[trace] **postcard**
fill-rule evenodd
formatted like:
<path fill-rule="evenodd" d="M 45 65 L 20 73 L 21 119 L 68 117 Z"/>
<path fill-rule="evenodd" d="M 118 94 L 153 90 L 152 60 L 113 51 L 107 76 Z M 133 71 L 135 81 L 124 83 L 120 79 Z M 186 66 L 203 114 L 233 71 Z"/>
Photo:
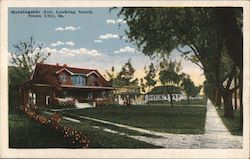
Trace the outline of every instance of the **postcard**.
<path fill-rule="evenodd" d="M 249 1 L 212 1 L 148 1 L 21 1 L 13 1 L 1 1 L 1 136 L 0 157 L 41 158 L 249 158 L 249 153 L 249 38 Z"/>

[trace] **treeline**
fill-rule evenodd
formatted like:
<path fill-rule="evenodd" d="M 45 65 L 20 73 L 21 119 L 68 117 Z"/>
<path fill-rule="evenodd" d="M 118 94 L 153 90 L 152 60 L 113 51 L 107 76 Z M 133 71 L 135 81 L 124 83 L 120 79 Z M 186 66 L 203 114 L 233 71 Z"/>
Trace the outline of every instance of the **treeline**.
<path fill-rule="evenodd" d="M 221 105 L 221 98 L 223 98 L 224 116 L 230 118 L 234 118 L 234 112 L 232 104 L 232 93 L 239 89 L 241 118 L 240 123 L 242 129 L 243 117 L 242 91 L 243 83 L 243 35 L 242 31 L 243 23 L 243 13 L 242 8 L 236 7 L 199 7 L 194 8 L 190 7 L 184 8 L 172 8 L 174 7 L 166 8 L 141 8 L 123 7 L 120 11 L 118 16 L 123 17 L 127 22 L 129 29 L 125 32 L 130 42 L 134 43 L 144 54 L 152 57 L 156 56 L 164 58 L 168 58 L 172 50 L 177 49 L 182 55 L 182 56 L 196 64 L 202 69 L 206 78 L 205 85 L 205 93 L 215 105 Z"/>

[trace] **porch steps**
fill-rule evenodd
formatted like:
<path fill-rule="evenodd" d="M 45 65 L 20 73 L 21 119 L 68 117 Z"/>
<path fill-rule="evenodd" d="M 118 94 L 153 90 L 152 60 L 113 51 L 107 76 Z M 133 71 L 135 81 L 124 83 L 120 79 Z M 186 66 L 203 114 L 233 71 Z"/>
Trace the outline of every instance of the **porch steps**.
<path fill-rule="evenodd" d="M 89 104 L 90 103 L 82 103 L 76 102 L 75 104 L 77 108 L 81 109 L 84 108 L 92 108 L 94 106 Z"/>

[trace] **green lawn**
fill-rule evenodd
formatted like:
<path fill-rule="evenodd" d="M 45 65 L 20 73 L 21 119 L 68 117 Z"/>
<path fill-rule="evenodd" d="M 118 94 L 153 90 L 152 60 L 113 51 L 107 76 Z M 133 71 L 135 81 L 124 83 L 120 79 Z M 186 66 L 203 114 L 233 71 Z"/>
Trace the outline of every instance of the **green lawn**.
<path fill-rule="evenodd" d="M 31 119 L 27 118 L 24 114 L 10 114 L 9 117 L 9 147 L 12 148 L 75 148 L 71 143 L 55 130 L 47 127 L 36 122 Z M 95 123 L 88 121 L 84 121 L 86 122 L 79 124 L 64 120 L 60 124 L 60 126 L 68 126 L 80 131 L 90 139 L 90 144 L 89 148 L 159 148 L 159 147 L 139 141 L 117 134 L 113 134 L 106 132 L 102 130 L 104 127 Z M 94 124 L 96 126 L 100 126 L 100 129 L 93 128 Z M 129 135 L 139 135 L 137 134 L 131 134 L 131 131 Z"/>
<path fill-rule="evenodd" d="M 111 128 L 111 129 L 116 131 L 121 132 L 121 130 L 114 129 L 105 125 L 99 124 L 91 121 L 85 120 L 81 123 L 75 123 L 65 120 L 63 120 L 61 124 L 62 125 L 70 125 L 79 131 L 84 132 L 84 133 L 90 140 L 90 148 L 161 148 L 147 143 L 135 140 L 125 136 L 108 132 L 103 131 L 104 128 Z M 131 132 L 126 132 L 127 135 L 142 135 L 135 132 L 133 134 L 132 130 Z M 97 126 L 101 128 L 95 128 L 92 126 Z"/>
<path fill-rule="evenodd" d="M 177 103 L 177 101 L 173 101 L 174 106 L 187 106 L 185 105 L 195 106 L 206 105 L 207 100 L 208 99 L 204 97 L 204 99 L 202 99 L 190 100 L 190 104 L 187 100 L 178 101 Z M 150 105 L 165 105 L 169 106 L 171 105 L 170 102 L 166 101 L 151 101 L 147 103 Z"/>
<path fill-rule="evenodd" d="M 64 114 L 68 114 L 73 113 L 71 114 L 79 115 L 101 119 L 127 125 L 132 126 L 143 128 L 156 131 L 163 132 L 182 134 L 200 134 L 204 133 L 205 117 L 206 113 L 205 104 L 204 107 L 191 106 L 193 105 L 185 106 L 180 106 L 172 108 L 168 106 L 145 105 L 123 106 L 114 105 L 112 106 L 102 106 L 94 108 L 78 110 L 73 110 L 63 111 Z"/>
<path fill-rule="evenodd" d="M 64 148 L 68 147 L 69 148 L 73 148 L 73 147 L 69 142 L 69 141 L 64 139 L 62 135 L 61 135 L 56 131 L 38 123 L 27 117 L 23 114 L 10 114 L 9 117 L 9 147 L 12 148 Z"/>
<path fill-rule="evenodd" d="M 240 114 L 239 110 L 234 110 L 235 119 L 234 117 L 234 119 L 226 118 L 224 116 L 224 110 L 222 109 L 218 109 L 218 108 L 216 109 L 224 124 L 233 136 L 234 135 L 238 135 L 242 136 L 242 132 L 239 128 L 240 120 Z"/>

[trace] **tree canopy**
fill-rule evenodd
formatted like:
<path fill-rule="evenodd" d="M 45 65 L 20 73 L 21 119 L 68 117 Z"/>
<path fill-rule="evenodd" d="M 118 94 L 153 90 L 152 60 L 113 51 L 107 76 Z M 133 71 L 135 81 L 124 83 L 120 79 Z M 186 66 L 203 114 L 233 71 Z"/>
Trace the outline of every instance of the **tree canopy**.
<path fill-rule="evenodd" d="M 242 18 L 242 12 L 241 8 L 226 8 L 228 13 L 230 13 L 230 17 L 224 14 L 226 9 L 213 7 L 207 8 L 194 8 L 190 7 L 186 8 L 156 8 L 158 7 L 150 8 L 129 8 L 123 7 L 119 14 L 124 16 L 129 28 L 126 33 L 130 41 L 136 45 L 144 54 L 153 57 L 158 56 L 163 58 L 167 58 L 173 49 L 177 49 L 186 59 L 190 60 L 199 66 L 204 72 L 206 78 L 216 86 L 223 96 L 224 100 L 228 103 L 224 105 L 230 109 L 225 109 L 225 116 L 229 117 L 233 116 L 229 97 L 232 93 L 233 90 L 229 88 L 231 84 L 233 74 L 235 69 L 234 67 L 238 65 L 233 58 L 232 54 L 238 54 L 235 56 L 242 56 L 240 48 L 232 48 L 233 46 L 232 41 L 236 41 L 228 38 L 230 37 L 225 34 L 228 33 L 232 39 L 234 34 L 230 34 L 233 31 L 237 36 L 239 47 L 242 36 L 240 34 L 241 27 L 239 22 Z M 225 15 L 230 21 L 226 23 L 231 27 L 225 29 L 226 25 L 221 23 L 221 15 Z M 232 60 L 230 67 L 224 67 L 225 63 L 231 62 Z M 238 50 L 235 52 L 231 51 L 233 50 Z"/>
<path fill-rule="evenodd" d="M 134 74 L 135 70 L 131 63 L 131 59 L 129 59 L 122 67 L 120 71 L 121 72 L 115 73 L 114 65 L 113 67 L 112 65 L 111 72 L 107 71 L 106 72 L 113 86 L 122 86 L 137 85 L 139 82 L 137 78 L 134 79 Z"/>

